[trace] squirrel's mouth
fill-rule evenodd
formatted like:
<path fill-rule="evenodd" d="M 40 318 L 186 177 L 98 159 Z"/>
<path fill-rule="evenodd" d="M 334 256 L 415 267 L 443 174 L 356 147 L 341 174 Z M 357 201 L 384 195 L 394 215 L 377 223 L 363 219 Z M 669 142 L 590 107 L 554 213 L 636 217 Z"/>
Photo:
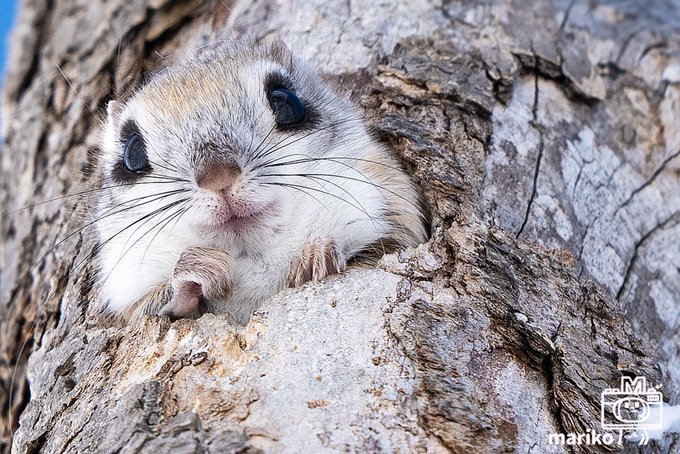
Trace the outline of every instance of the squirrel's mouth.
<path fill-rule="evenodd" d="M 213 219 L 212 227 L 224 231 L 229 231 L 238 234 L 253 230 L 257 228 L 264 222 L 264 218 L 267 217 L 272 208 L 272 204 L 257 206 L 248 204 L 247 206 L 241 205 L 229 206 L 225 206 L 215 212 Z"/>
<path fill-rule="evenodd" d="M 240 233 L 251 228 L 255 227 L 259 220 L 259 214 L 252 214 L 244 217 L 240 216 L 233 216 L 223 220 L 218 224 L 221 229 L 232 231 L 236 233 Z"/>

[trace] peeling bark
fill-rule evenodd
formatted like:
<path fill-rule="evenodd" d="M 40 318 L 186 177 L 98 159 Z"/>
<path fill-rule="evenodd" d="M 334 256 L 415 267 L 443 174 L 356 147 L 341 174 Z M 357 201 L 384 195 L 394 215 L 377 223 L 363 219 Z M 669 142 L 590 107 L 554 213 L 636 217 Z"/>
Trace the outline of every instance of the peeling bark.
<path fill-rule="evenodd" d="M 108 2 L 100 5 L 82 0 L 24 0 L 14 32 L 3 101 L 1 322 L 0 377 L 4 451 L 28 452 L 141 451 L 275 452 L 294 449 L 375 452 L 565 452 L 563 447 L 548 446 L 548 433 L 599 431 L 600 392 L 617 385 L 621 375 L 644 375 L 652 383 L 663 383 L 667 402 L 679 404 L 680 362 L 677 355 L 680 293 L 680 122 L 680 10 L 671 0 L 614 3 L 573 1 L 365 2 L 184 1 Z M 357 270 L 296 290 L 287 290 L 266 302 L 247 327 L 232 326 L 225 317 L 207 315 L 195 321 L 150 318 L 130 326 L 107 326 L 92 313 L 88 258 L 93 246 L 91 232 L 82 231 L 50 250 L 80 226 L 92 194 L 36 205 L 56 197 L 85 190 L 96 161 L 96 130 L 106 99 L 127 94 L 147 76 L 203 42 L 210 33 L 225 37 L 231 31 L 280 36 L 366 111 L 367 123 L 396 151 L 422 188 L 432 215 L 432 238 L 427 245 L 384 258 L 379 270 Z M 649 452 L 669 452 L 678 435 L 670 435 L 650 447 Z M 594 452 L 619 450 L 619 446 L 582 448 Z"/>

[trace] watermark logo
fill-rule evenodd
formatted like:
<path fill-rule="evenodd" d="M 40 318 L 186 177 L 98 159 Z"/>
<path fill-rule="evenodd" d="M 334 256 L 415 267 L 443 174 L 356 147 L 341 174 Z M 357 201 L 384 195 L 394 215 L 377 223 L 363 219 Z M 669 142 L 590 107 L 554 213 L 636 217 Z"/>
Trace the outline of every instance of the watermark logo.
<path fill-rule="evenodd" d="M 624 431 L 629 433 L 625 438 L 630 441 L 639 441 L 639 445 L 646 445 L 649 440 L 648 430 L 662 430 L 663 396 L 656 388 L 647 386 L 646 377 L 638 377 L 634 378 L 623 376 L 621 380 L 620 388 L 609 388 L 604 390 L 601 395 L 601 416 L 600 421 L 604 433 L 600 433 L 590 429 L 585 433 L 572 433 L 568 434 L 556 433 L 549 434 L 548 443 L 556 445 L 611 445 L 615 443 L 623 445 Z M 618 437 L 614 435 L 618 432 Z"/>
<path fill-rule="evenodd" d="M 602 428 L 606 430 L 622 430 L 642 431 L 640 444 L 647 444 L 649 439 L 647 429 L 662 429 L 663 401 L 662 394 L 654 388 L 648 387 L 645 377 L 637 377 L 633 378 L 622 376 L 620 388 L 605 389 L 601 396 L 601 420 Z"/>

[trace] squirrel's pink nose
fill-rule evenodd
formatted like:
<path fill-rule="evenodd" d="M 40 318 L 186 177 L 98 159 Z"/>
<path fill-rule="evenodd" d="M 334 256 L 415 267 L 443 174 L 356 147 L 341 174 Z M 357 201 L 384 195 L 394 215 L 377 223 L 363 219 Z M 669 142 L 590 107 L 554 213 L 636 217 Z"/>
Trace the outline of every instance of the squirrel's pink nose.
<path fill-rule="evenodd" d="M 220 192 L 227 191 L 232 187 L 242 172 L 240 168 L 236 163 L 219 163 L 207 167 L 196 176 L 197 185 L 203 189 L 218 193 Z"/>

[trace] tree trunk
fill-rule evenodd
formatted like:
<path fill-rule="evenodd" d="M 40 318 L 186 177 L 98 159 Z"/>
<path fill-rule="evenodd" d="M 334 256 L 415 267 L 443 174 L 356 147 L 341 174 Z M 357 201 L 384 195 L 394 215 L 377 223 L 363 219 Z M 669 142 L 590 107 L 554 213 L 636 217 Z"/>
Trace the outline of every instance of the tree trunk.
<path fill-rule="evenodd" d="M 670 0 L 627 2 L 544 1 L 388 2 L 243 0 L 234 2 L 149 0 L 143 1 L 23 0 L 15 26 L 3 99 L 1 332 L 0 375 L 4 451 L 29 452 L 194 452 L 319 451 L 400 452 L 564 452 L 568 447 L 548 445 L 548 433 L 600 432 L 600 393 L 617 386 L 622 375 L 645 376 L 651 384 L 662 383 L 665 400 L 677 405 L 680 395 L 678 343 L 680 290 L 680 120 L 680 7 Z M 230 324 L 226 317 L 207 315 L 197 320 L 146 319 L 130 326 L 107 326 L 90 311 L 92 231 L 77 231 L 93 193 L 42 204 L 46 200 L 86 190 L 96 151 L 97 130 L 107 99 L 129 93 L 144 77 L 199 45 L 207 33 L 225 37 L 225 31 L 279 36 L 364 109 L 368 123 L 395 149 L 424 192 L 432 217 L 432 241 L 416 249 L 386 257 L 378 270 L 353 270 L 318 284 L 283 292 L 264 304 L 246 328 Z M 676 434 L 651 443 L 651 452 L 673 450 Z M 586 451 L 620 451 L 620 445 L 574 447 Z"/>

